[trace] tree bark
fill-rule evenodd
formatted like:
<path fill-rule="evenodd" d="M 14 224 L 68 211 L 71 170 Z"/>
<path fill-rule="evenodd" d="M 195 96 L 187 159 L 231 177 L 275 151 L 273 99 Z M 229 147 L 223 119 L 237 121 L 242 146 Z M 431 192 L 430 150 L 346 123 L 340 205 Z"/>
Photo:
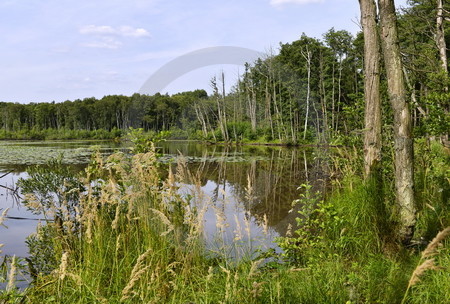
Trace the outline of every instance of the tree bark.
<path fill-rule="evenodd" d="M 437 0 L 437 8 L 436 29 L 436 42 L 439 49 L 440 57 L 441 61 L 441 65 L 443 69 L 447 74 L 448 72 L 448 67 L 446 51 L 446 45 L 444 27 L 443 20 L 444 20 L 443 16 L 444 12 L 443 7 L 443 0 Z"/>
<path fill-rule="evenodd" d="M 374 175 L 378 175 L 381 161 L 381 111 L 380 88 L 380 45 L 376 18 L 377 20 L 376 6 L 374 0 L 360 0 L 361 19 L 363 28 L 364 38 L 364 64 L 365 78 L 364 85 L 365 107 L 365 121 L 364 144 L 364 160 L 366 177 Z"/>
<path fill-rule="evenodd" d="M 253 132 L 256 132 L 257 123 L 256 112 L 256 104 L 257 106 L 256 94 L 254 85 L 253 80 L 252 78 L 248 79 L 250 77 L 245 77 L 247 78 L 247 82 L 245 84 L 246 95 L 247 103 L 248 115 L 250 119 L 251 124 L 251 128 Z"/>
<path fill-rule="evenodd" d="M 306 110 L 304 128 L 303 140 L 307 139 L 306 138 L 308 121 L 309 116 L 310 98 L 310 93 L 311 89 L 310 89 L 311 69 L 311 59 L 312 55 L 308 48 L 307 46 L 305 52 L 302 51 L 302 55 L 305 59 L 307 64 L 307 87 L 306 106 Z"/>
<path fill-rule="evenodd" d="M 404 244 L 408 244 L 413 236 L 416 222 L 416 209 L 414 195 L 413 147 L 413 142 L 411 132 L 411 119 L 409 107 L 407 103 L 407 94 L 403 75 L 399 44 L 398 40 L 397 23 L 394 2 L 393 0 L 378 0 L 380 12 L 382 48 L 383 52 L 388 84 L 388 90 L 390 102 L 394 113 L 394 122 L 395 178 L 396 198 L 399 206 L 400 224 L 400 228 L 399 235 Z"/>
<path fill-rule="evenodd" d="M 321 55 L 319 67 L 320 71 L 319 86 L 321 94 L 321 99 L 320 97 L 321 102 L 322 116 L 322 129 L 323 137 L 322 135 L 323 142 L 328 143 L 329 139 L 328 132 L 328 116 L 326 103 L 326 94 L 324 76 L 324 60 L 323 55 Z"/>

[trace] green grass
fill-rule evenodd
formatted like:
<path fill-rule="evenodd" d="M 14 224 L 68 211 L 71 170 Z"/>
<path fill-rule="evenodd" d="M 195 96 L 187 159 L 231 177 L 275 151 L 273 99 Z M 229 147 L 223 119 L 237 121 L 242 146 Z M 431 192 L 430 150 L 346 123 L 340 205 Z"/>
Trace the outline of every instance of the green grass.
<path fill-rule="evenodd" d="M 229 247 L 213 254 L 205 247 L 203 235 L 203 214 L 209 203 L 194 205 L 189 197 L 181 197 L 177 191 L 177 182 L 183 179 L 182 170 L 163 181 L 159 176 L 153 151 L 130 158 L 120 153 L 103 160 L 98 154 L 83 176 L 77 177 L 85 190 L 77 184 L 72 190 L 67 182 L 64 191 L 70 193 L 72 202 L 77 195 L 78 204 L 67 203 L 63 196 L 58 205 L 30 199 L 30 205 L 56 215 L 58 220 L 42 227 L 30 241 L 37 275 L 32 285 L 22 293 L 12 291 L 0 293 L 0 301 L 36 303 L 387 303 L 427 303 L 446 303 L 450 297 L 450 240 L 443 241 L 434 254 L 436 269 L 429 269 L 420 276 L 420 281 L 408 289 L 408 283 L 413 272 L 421 262 L 420 253 L 424 248 L 420 245 L 406 249 L 401 247 L 395 236 L 396 222 L 393 213 L 395 201 L 390 192 L 390 182 L 364 181 L 354 173 L 359 171 L 345 163 L 343 176 L 326 199 L 306 191 L 298 203 L 305 204 L 298 218 L 299 225 L 291 236 L 278 240 L 284 251 L 283 257 L 270 252 L 259 255 L 249 253 L 239 260 L 229 260 Z M 449 224 L 448 203 L 442 196 L 442 191 L 448 191 L 448 171 L 441 167 L 449 162 L 445 151 L 434 147 L 425 167 L 418 168 L 420 210 L 417 237 L 424 237 L 428 241 Z M 28 185 L 29 192 L 33 192 L 33 182 L 39 182 L 31 180 Z"/>
<path fill-rule="evenodd" d="M 57 140 L 80 139 L 113 139 L 120 138 L 124 132 L 118 129 L 114 129 L 109 131 L 103 129 L 93 130 L 83 130 L 61 129 L 54 129 L 50 128 L 48 129 L 23 129 L 16 131 L 12 131 L 0 130 L 0 140 Z"/>

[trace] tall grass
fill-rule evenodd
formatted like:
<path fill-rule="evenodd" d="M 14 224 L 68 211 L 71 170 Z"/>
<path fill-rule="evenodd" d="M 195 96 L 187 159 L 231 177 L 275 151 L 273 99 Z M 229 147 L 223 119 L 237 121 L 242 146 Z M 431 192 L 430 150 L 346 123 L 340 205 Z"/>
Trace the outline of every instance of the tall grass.
<path fill-rule="evenodd" d="M 166 179 L 160 179 L 155 153 L 151 148 L 149 153 L 137 154 L 131 157 L 118 153 L 104 159 L 97 154 L 83 176 L 78 178 L 79 183 L 63 181 L 64 193 L 70 193 L 70 203 L 63 194 L 58 202 L 50 205 L 51 197 L 43 202 L 36 198 L 30 206 L 56 216 L 55 221 L 39 227 L 36 235 L 30 239 L 35 280 L 21 296 L 22 301 L 30 303 L 301 303 L 410 303 L 445 303 L 450 297 L 449 279 L 450 265 L 450 243 L 438 236 L 421 255 L 421 242 L 413 248 L 405 249 L 399 245 L 395 236 L 396 223 L 393 217 L 394 199 L 389 193 L 390 182 L 364 181 L 357 176 L 359 169 L 350 164 L 353 160 L 344 161 L 344 167 L 350 170 L 335 184 L 333 192 L 325 199 L 307 190 L 297 203 L 302 205 L 298 223 L 291 235 L 279 240 L 279 244 L 284 250 L 283 257 L 270 250 L 259 254 L 235 247 L 245 253 L 237 260 L 223 241 L 213 252 L 205 243 L 203 222 L 206 210 L 214 206 L 200 192 L 182 196 L 177 188 L 187 176 L 198 190 L 201 185 L 182 162 L 174 174 L 171 169 Z M 419 213 L 419 232 L 424 244 L 431 240 L 431 226 L 443 231 L 449 215 L 439 212 L 435 217 L 429 214 L 432 208 L 422 208 Z M 423 187 L 419 202 L 424 205 L 432 203 L 435 210 L 446 210 L 445 201 L 434 187 Z M 445 159 L 442 155 L 431 160 L 426 176 L 417 175 L 425 182 L 443 179 L 446 173 L 437 164 Z M 234 237 L 239 242 L 247 232 L 248 223 L 239 223 L 243 232 L 236 231 Z M 225 223 L 218 211 L 218 237 Z M 422 267 L 434 270 L 418 272 L 425 261 L 432 259 L 434 263 Z M 420 281 L 411 282 L 414 273 Z M 251 196 L 252 188 L 250 182 L 247 191 Z"/>
<path fill-rule="evenodd" d="M 95 158 L 83 181 L 86 191 L 81 193 L 77 207 L 74 211 L 64 209 L 69 205 L 62 204 L 52 213 L 60 215 L 60 219 L 40 230 L 40 241 L 51 242 L 54 258 L 58 263 L 49 274 L 42 268 L 33 285 L 26 294 L 26 299 L 33 303 L 39 301 L 55 301 L 59 303 L 163 303 L 167 302 L 180 303 L 191 302 L 216 303 L 232 303 L 236 301 L 257 302 L 264 284 L 259 279 L 259 262 L 244 259 L 241 263 L 232 263 L 222 255 L 207 254 L 204 243 L 203 228 L 203 216 L 205 206 L 193 205 L 189 198 L 178 195 L 177 183 L 181 177 L 170 174 L 167 180 L 163 181 L 158 176 L 154 152 L 138 154 L 129 159 L 123 154 L 114 154 L 105 161 L 100 157 Z"/>

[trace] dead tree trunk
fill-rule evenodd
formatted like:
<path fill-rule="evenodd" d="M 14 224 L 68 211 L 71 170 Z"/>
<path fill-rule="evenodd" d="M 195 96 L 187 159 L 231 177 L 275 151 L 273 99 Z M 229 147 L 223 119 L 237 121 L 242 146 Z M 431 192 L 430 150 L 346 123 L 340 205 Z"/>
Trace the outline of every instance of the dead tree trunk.
<path fill-rule="evenodd" d="M 306 46 L 306 50 L 304 53 L 302 50 L 302 56 L 305 58 L 307 66 L 307 87 L 306 106 L 306 110 L 304 127 L 303 140 L 307 139 L 306 138 L 308 121 L 309 116 L 310 98 L 311 84 L 310 86 L 311 72 L 311 59 L 312 55 L 308 48 Z"/>
<path fill-rule="evenodd" d="M 364 145 L 364 160 L 366 177 L 378 174 L 379 164 L 381 160 L 381 111 L 380 88 L 380 48 L 378 31 L 376 17 L 377 19 L 376 6 L 374 0 L 360 0 L 361 18 L 364 36 L 364 64 L 365 80 L 364 85 L 365 107 L 365 122 Z"/>
<path fill-rule="evenodd" d="M 383 52 L 388 84 L 388 90 L 390 102 L 394 113 L 394 122 L 395 178 L 396 198 L 399 206 L 400 224 L 399 236 L 405 244 L 409 243 L 414 233 L 414 229 L 416 222 L 416 209 L 414 195 L 413 146 L 413 141 L 411 131 L 411 119 L 409 107 L 407 101 L 407 95 L 403 73 L 398 40 L 397 23 L 394 2 L 393 0 L 378 0 L 380 12 L 382 48 Z"/>
<path fill-rule="evenodd" d="M 446 49 L 445 33 L 444 28 L 444 22 L 443 24 L 444 17 L 443 0 L 437 0 L 437 8 L 436 29 L 436 43 L 439 49 L 439 52 L 441 61 L 441 65 L 443 69 L 447 74 L 448 71 L 448 67 Z"/>

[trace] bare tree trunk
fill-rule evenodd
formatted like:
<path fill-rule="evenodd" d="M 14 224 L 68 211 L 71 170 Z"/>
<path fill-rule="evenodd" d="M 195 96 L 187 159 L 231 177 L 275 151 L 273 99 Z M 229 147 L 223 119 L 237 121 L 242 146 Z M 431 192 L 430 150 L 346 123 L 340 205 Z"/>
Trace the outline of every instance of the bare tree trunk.
<path fill-rule="evenodd" d="M 339 117 L 341 101 L 341 97 L 342 93 L 341 84 L 342 75 L 343 63 L 342 55 L 339 55 L 339 65 L 338 70 L 339 68 L 338 81 L 338 91 L 337 110 L 335 116 L 335 131 L 337 132 L 339 128 Z"/>
<path fill-rule="evenodd" d="M 278 94 L 279 98 L 280 106 L 279 108 L 280 120 L 283 132 L 284 132 L 284 138 L 287 139 L 288 139 L 289 136 L 288 133 L 289 132 L 284 121 L 283 106 L 282 94 Z"/>
<path fill-rule="evenodd" d="M 320 66 L 320 74 L 319 85 L 321 93 L 321 99 L 322 119 L 322 126 L 323 130 L 322 130 L 324 142 L 328 142 L 329 139 L 328 134 L 328 115 L 326 105 L 326 95 L 324 77 L 323 58 L 321 55 Z"/>
<path fill-rule="evenodd" d="M 293 98 L 289 97 L 289 111 L 290 125 L 290 129 L 292 141 L 294 144 L 297 140 L 296 135 L 294 128 L 295 123 L 294 122 L 294 118 L 292 106 L 292 99 Z"/>
<path fill-rule="evenodd" d="M 382 46 L 388 83 L 388 88 L 389 96 L 394 115 L 394 138 L 395 160 L 395 184 L 397 200 L 399 205 L 400 221 L 400 228 L 399 235 L 401 239 L 405 244 L 409 243 L 414 233 L 414 229 L 416 222 L 416 209 L 414 195 L 413 147 L 413 141 L 411 133 L 411 117 L 409 107 L 407 103 L 407 95 L 403 73 L 398 40 L 397 23 L 394 2 L 393 0 L 379 0 L 380 17 L 381 23 Z"/>
<path fill-rule="evenodd" d="M 257 102 L 255 89 L 252 84 L 251 95 L 251 97 L 249 109 L 250 113 L 251 121 L 251 127 L 253 132 L 257 131 L 256 130 L 257 125 L 256 108 Z"/>
<path fill-rule="evenodd" d="M 267 122 L 268 120 L 271 130 L 272 138 L 274 135 L 273 130 L 273 126 L 271 110 L 271 103 L 272 97 L 269 91 L 269 85 L 271 85 L 271 81 L 269 77 L 266 81 L 265 92 L 265 117 Z"/>
<path fill-rule="evenodd" d="M 316 115 L 316 126 L 317 137 L 317 141 L 319 142 L 323 141 L 321 140 L 320 125 L 320 117 L 319 112 L 316 106 L 316 103 L 314 102 L 312 102 L 312 104 L 314 111 Z"/>
<path fill-rule="evenodd" d="M 446 45 L 444 27 L 444 22 L 443 24 L 444 17 L 443 0 L 437 0 L 437 8 L 436 29 L 436 42 L 439 49 L 439 52 L 441 61 L 441 65 L 444 71 L 448 73 L 448 67 L 446 49 Z"/>
<path fill-rule="evenodd" d="M 441 62 L 442 70 L 448 75 L 448 64 L 446 50 L 447 52 L 445 37 L 444 22 L 444 17 L 443 0 L 437 0 L 437 7 L 436 30 L 436 41 L 439 51 Z M 447 133 L 441 137 L 441 140 L 448 141 L 448 131 Z M 448 106 L 443 109 L 448 116 L 449 108 Z M 445 86 L 444 90 L 448 93 L 448 86 Z"/>
<path fill-rule="evenodd" d="M 311 69 L 311 55 L 312 55 L 308 48 L 306 48 L 306 52 L 302 52 L 302 54 L 305 59 L 307 63 L 307 87 L 306 106 L 306 112 L 304 128 L 303 140 L 307 139 L 306 138 L 308 120 L 310 103 L 310 89 Z"/>
<path fill-rule="evenodd" d="M 237 120 L 238 122 L 237 113 L 237 108 L 239 101 L 240 103 L 241 94 L 240 90 L 241 86 L 240 81 L 240 75 L 238 75 L 237 94 L 237 99 L 233 100 L 233 136 L 236 143 L 238 143 L 239 139 L 237 134 L 236 125 Z"/>
<path fill-rule="evenodd" d="M 214 142 L 217 142 L 217 139 L 215 134 L 214 129 L 211 123 L 210 124 L 209 116 L 207 112 L 207 110 L 208 109 L 204 108 L 204 117 L 206 117 L 206 122 L 207 126 L 209 126 L 211 134 L 212 134 Z M 211 112 L 211 111 L 212 110 L 208 111 Z"/>
<path fill-rule="evenodd" d="M 216 101 L 217 109 L 218 122 L 224 141 L 228 142 L 228 135 L 226 123 L 226 116 L 224 104 L 224 96 L 220 96 L 219 91 L 217 85 L 216 77 L 211 78 L 211 86 L 213 90 Z M 224 84 L 224 76 L 222 72 L 222 81 Z"/>
<path fill-rule="evenodd" d="M 282 135 L 280 130 L 283 124 L 282 125 L 282 120 L 280 112 L 278 108 L 277 101 L 276 85 L 274 82 L 273 89 L 273 94 L 274 106 L 276 117 L 278 137 L 281 142 L 282 138 Z M 281 124 L 280 122 L 281 120 Z"/>
<path fill-rule="evenodd" d="M 199 105 L 196 103 L 194 103 L 194 108 L 197 118 L 199 121 L 202 127 L 203 134 L 206 139 L 208 134 L 207 128 L 207 125 L 202 112 Z"/>
<path fill-rule="evenodd" d="M 365 107 L 365 121 L 364 144 L 364 160 L 366 177 L 378 174 L 379 164 L 381 160 L 381 110 L 380 87 L 380 45 L 376 20 L 377 16 L 376 11 L 376 6 L 374 0 L 360 0 L 361 18 L 364 36 L 364 64 L 365 80 L 364 85 Z"/>
<path fill-rule="evenodd" d="M 332 104 L 331 123 L 331 128 L 332 134 L 333 134 L 335 123 L 335 64 L 333 61 L 332 70 Z"/>
<path fill-rule="evenodd" d="M 246 83 L 246 91 L 248 110 L 248 114 L 250 119 L 252 131 L 255 132 L 256 130 L 257 125 L 256 116 L 256 103 L 257 103 L 255 90 L 252 79 L 251 81 L 252 83 Z"/>
<path fill-rule="evenodd" d="M 226 109 L 225 100 L 226 96 L 225 85 L 225 78 L 223 70 L 221 73 L 222 93 L 222 116 L 223 114 L 222 121 L 224 133 L 224 138 L 227 143 L 229 141 L 229 137 L 227 121 Z"/>

